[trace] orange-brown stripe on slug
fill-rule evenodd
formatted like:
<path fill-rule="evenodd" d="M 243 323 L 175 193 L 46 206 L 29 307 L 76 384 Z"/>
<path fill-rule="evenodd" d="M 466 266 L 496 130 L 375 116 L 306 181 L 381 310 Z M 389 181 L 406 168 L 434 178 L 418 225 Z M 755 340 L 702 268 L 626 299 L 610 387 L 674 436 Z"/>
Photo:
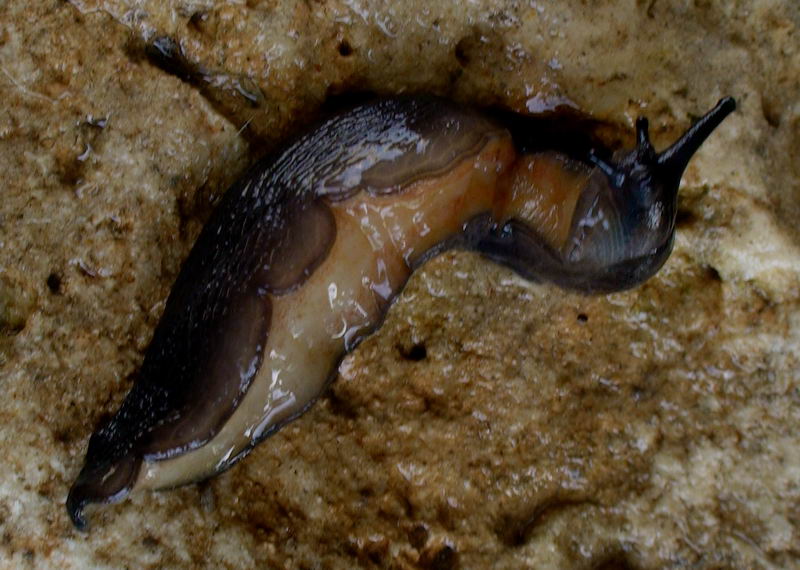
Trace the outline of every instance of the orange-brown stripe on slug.
<path fill-rule="evenodd" d="M 495 209 L 495 219 L 501 225 L 513 218 L 523 220 L 530 227 L 555 250 L 561 250 L 569 235 L 577 201 L 589 178 L 592 170 L 560 154 L 546 152 L 522 156 L 517 160 L 504 183 L 502 194 Z"/>
<path fill-rule="evenodd" d="M 508 134 L 500 131 L 497 136 L 493 136 L 476 155 L 460 161 L 438 176 L 417 182 L 398 193 L 390 195 L 377 195 L 361 194 L 354 199 L 332 205 L 337 221 L 349 216 L 370 239 L 370 247 L 374 250 L 389 253 L 407 266 L 412 267 L 423 254 L 439 243 L 461 231 L 464 223 L 479 214 L 492 212 L 499 179 L 505 175 L 516 157 L 512 142 Z"/>

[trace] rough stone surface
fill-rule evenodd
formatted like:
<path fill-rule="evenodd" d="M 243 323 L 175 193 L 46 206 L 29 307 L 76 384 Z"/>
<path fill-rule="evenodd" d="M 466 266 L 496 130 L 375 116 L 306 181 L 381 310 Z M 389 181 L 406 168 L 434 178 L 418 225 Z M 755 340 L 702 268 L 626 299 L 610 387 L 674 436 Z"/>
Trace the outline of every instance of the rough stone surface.
<path fill-rule="evenodd" d="M 4 183 L 0 212 L 0 442 L 5 468 L 0 483 L 0 567 L 50 567 L 521 568 L 800 568 L 800 102 L 800 7 L 790 0 L 723 2 L 669 0 L 404 2 L 355 0 L 212 2 L 0 1 L 0 166 Z M 663 146 L 724 94 L 736 95 L 741 107 L 701 150 L 684 176 L 676 251 L 660 275 L 635 291 L 603 297 L 583 297 L 528 283 L 474 255 L 454 252 L 433 260 L 414 276 L 379 331 L 343 362 L 338 380 L 316 406 L 219 478 L 173 491 L 137 494 L 121 504 L 92 510 L 89 534 L 73 530 L 62 505 L 96 423 L 115 410 L 131 385 L 173 279 L 212 205 L 247 165 L 312 120 L 332 94 L 431 91 L 464 102 L 536 113 L 570 105 L 608 124 L 610 137 L 629 144 L 636 114 L 649 116 L 656 146 Z M 164 36 L 178 42 L 195 73 L 179 77 L 153 65 L 146 47 Z"/>

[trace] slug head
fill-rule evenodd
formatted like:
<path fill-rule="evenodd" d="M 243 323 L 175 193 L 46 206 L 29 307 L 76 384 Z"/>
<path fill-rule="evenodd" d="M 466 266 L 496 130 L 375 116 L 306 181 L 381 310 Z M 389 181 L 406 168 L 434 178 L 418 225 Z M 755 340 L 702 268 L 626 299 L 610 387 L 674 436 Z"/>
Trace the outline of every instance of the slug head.
<path fill-rule="evenodd" d="M 722 100 L 663 153 L 657 153 L 649 140 L 647 119 L 639 118 L 636 123 L 637 145 L 633 151 L 623 153 L 613 162 L 608 162 L 591 153 L 590 161 L 597 167 L 578 201 L 573 219 L 570 238 L 561 253 L 565 268 L 571 274 L 579 271 L 590 277 L 584 285 L 572 283 L 579 288 L 596 291 L 625 289 L 642 282 L 655 273 L 663 264 L 671 251 L 674 235 L 679 182 L 688 162 L 703 142 L 735 107 L 735 101 L 729 97 Z"/>

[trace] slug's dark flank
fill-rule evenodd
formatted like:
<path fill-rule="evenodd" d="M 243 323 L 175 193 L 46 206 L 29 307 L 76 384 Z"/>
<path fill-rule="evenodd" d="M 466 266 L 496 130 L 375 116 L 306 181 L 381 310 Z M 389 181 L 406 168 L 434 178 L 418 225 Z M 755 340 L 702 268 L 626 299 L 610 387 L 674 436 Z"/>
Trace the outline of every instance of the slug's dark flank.
<path fill-rule="evenodd" d="M 87 526 L 83 511 L 88 503 L 119 501 L 135 489 L 161 489 L 196 481 L 223 471 L 247 454 L 256 444 L 305 411 L 325 389 L 343 355 L 373 331 L 416 267 L 447 248 L 459 247 L 477 251 L 530 279 L 549 281 L 588 293 L 622 290 L 644 282 L 663 265 L 673 246 L 678 182 L 693 153 L 735 106 L 733 98 L 723 99 L 669 148 L 658 154 L 650 143 L 645 118 L 637 121 L 637 147 L 606 160 L 591 152 L 582 158 L 547 149 L 547 141 L 524 145 L 513 126 L 436 98 L 402 96 L 365 104 L 330 119 L 258 165 L 228 191 L 201 233 L 170 294 L 136 382 L 117 414 L 91 436 L 84 466 L 67 496 L 67 511 L 78 529 Z M 526 132 L 525 141 L 536 140 L 537 133 Z"/>

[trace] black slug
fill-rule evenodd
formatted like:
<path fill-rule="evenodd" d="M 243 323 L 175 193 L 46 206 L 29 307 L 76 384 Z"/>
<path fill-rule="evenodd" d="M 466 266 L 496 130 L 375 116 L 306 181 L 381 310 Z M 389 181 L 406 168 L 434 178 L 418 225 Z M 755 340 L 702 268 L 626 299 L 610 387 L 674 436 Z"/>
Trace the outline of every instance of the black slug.
<path fill-rule="evenodd" d="M 259 164 L 226 193 L 195 244 L 172 289 L 135 384 L 117 414 L 91 436 L 83 469 L 69 492 L 66 507 L 76 527 L 86 527 L 83 511 L 87 503 L 119 501 L 135 489 L 173 487 L 218 474 L 246 455 L 259 442 L 308 409 L 333 377 L 340 359 L 374 329 L 415 268 L 444 249 L 457 247 L 475 250 L 529 278 L 587 292 L 604 292 L 630 288 L 649 278 L 663 265 L 673 246 L 678 184 L 691 155 L 735 107 L 733 98 L 724 98 L 667 150 L 657 153 L 649 141 L 647 119 L 637 119 L 637 148 L 605 160 L 590 152 L 581 158 L 547 149 L 547 140 L 528 146 L 510 123 L 432 97 L 400 97 L 365 104 L 331 118 Z M 529 142 L 541 135 L 527 132 Z"/>

